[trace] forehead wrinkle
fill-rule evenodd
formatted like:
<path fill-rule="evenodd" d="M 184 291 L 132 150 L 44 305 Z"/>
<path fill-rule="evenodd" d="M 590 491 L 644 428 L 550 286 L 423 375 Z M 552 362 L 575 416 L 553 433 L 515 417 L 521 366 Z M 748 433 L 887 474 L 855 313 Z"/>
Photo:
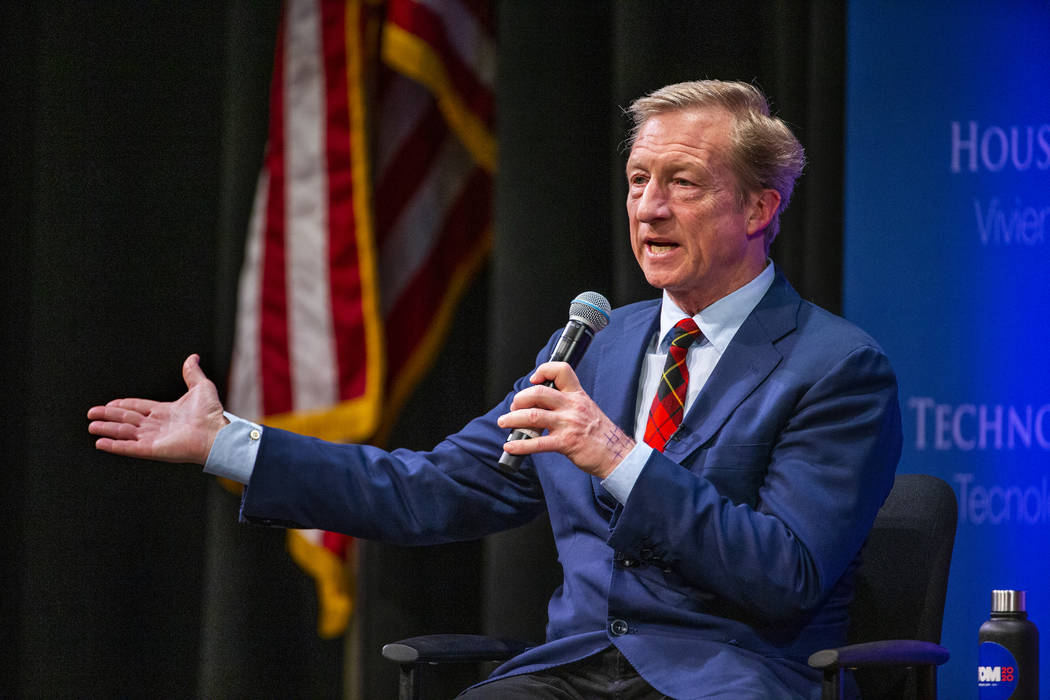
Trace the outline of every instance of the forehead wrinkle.
<path fill-rule="evenodd" d="M 635 160 L 636 150 L 650 153 L 650 158 L 668 153 L 680 153 L 689 158 L 695 158 L 705 163 L 709 169 L 724 167 L 730 144 L 729 131 L 733 122 L 732 114 L 720 109 L 701 108 L 694 110 L 676 110 L 651 116 L 640 128 L 628 158 L 628 164 Z"/>

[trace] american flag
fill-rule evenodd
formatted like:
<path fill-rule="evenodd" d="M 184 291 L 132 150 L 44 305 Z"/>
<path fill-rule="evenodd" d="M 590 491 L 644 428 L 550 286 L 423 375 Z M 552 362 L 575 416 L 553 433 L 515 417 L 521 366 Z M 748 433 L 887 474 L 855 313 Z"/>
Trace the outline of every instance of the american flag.
<path fill-rule="evenodd" d="M 232 412 L 273 426 L 336 441 L 368 442 L 387 429 L 440 348 L 459 297 L 482 264 L 490 246 L 493 177 L 496 161 L 493 88 L 496 52 L 489 0 L 287 0 L 278 39 L 271 90 L 268 144 L 257 189 L 238 294 L 237 323 L 227 405 Z M 316 578 L 320 603 L 319 634 L 337 637 L 345 629 L 354 603 L 348 571 L 349 538 L 333 533 L 297 530 L 289 532 L 289 549 L 296 561 Z"/>

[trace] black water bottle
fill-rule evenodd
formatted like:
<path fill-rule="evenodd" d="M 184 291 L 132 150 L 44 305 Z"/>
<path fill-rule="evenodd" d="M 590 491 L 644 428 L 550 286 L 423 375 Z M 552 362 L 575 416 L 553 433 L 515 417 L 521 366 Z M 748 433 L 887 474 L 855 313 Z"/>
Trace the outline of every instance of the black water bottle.
<path fill-rule="evenodd" d="M 1038 666 L 1039 662 L 1038 641 L 1038 631 L 1035 625 L 1027 619 L 1025 591 L 1009 590 L 992 590 L 990 619 L 982 624 L 979 631 L 978 687 L 980 700 L 1039 700 Z"/>

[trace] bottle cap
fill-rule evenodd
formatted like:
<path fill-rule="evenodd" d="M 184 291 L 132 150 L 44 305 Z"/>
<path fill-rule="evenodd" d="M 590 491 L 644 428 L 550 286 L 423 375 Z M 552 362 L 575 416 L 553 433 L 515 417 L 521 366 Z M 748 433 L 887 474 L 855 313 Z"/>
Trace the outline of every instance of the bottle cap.
<path fill-rule="evenodd" d="M 991 612 L 1026 612 L 1026 591 L 1020 590 L 993 590 L 991 598 Z"/>

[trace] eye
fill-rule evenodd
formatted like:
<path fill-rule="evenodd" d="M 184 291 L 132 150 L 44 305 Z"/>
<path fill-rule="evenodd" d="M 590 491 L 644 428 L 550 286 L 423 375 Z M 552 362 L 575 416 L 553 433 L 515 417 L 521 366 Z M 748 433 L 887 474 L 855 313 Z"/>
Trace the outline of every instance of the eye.
<path fill-rule="evenodd" d="M 684 187 L 695 187 L 696 183 L 681 177 L 677 177 L 672 180 L 673 184 Z"/>
<path fill-rule="evenodd" d="M 630 175 L 628 179 L 630 184 L 633 186 L 640 186 L 645 185 L 648 180 L 648 178 L 645 174 L 641 173 L 635 173 Z"/>

